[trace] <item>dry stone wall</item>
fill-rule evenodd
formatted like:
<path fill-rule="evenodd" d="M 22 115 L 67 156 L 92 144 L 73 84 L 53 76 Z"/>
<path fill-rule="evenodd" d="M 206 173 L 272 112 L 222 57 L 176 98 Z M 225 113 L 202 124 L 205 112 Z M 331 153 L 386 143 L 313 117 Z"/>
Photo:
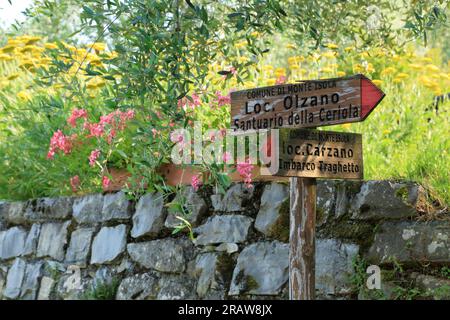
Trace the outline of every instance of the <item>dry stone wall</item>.
<path fill-rule="evenodd" d="M 205 191 L 196 193 L 189 186 L 173 197 L 171 201 L 185 200 L 187 210 L 191 212 L 187 219 L 192 225 L 195 240 L 191 240 L 186 232 L 171 233 L 180 222 L 173 213 L 169 213 L 166 200 L 159 194 L 146 194 L 131 202 L 123 192 L 72 197 L 47 198 L 18 202 L 0 201 L 0 299 L 85 299 L 89 298 L 144 299 L 288 299 L 288 276 L 289 194 L 287 185 L 279 183 L 260 183 L 249 189 L 241 184 L 235 184 L 223 195 Z M 363 299 L 377 297 L 398 298 L 412 290 L 411 283 L 427 298 L 450 298 L 450 223 L 446 211 L 440 212 L 440 219 L 429 219 L 423 208 L 427 207 L 426 191 L 420 186 L 411 182 L 376 181 L 358 182 L 328 181 L 318 181 L 316 264 L 316 285 L 317 297 L 325 299 Z M 365 267 L 371 263 L 382 267 L 382 289 L 375 295 L 365 289 Z"/>

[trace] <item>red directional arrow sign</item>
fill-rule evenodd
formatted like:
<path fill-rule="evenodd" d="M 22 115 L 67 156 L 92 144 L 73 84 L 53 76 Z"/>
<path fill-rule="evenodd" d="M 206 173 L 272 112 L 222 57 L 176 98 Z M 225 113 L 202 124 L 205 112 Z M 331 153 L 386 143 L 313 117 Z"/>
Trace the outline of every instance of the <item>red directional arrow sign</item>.
<path fill-rule="evenodd" d="M 231 94 L 231 116 L 232 120 L 231 127 L 235 130 L 244 131 L 249 130 L 287 128 L 304 128 L 363 121 L 386 95 L 361 73 L 350 77 L 304 81 L 292 84 L 286 84 L 233 92 Z"/>

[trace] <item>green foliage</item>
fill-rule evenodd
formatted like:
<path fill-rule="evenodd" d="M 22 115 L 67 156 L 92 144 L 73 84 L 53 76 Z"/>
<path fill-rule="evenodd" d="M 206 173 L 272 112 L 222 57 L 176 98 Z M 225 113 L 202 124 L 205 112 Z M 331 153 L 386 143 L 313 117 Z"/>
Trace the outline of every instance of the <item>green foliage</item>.
<path fill-rule="evenodd" d="M 194 120 L 203 121 L 203 129 L 229 127 L 229 105 L 218 107 L 218 90 L 225 96 L 230 90 L 274 84 L 277 79 L 265 70 L 266 64 L 273 64 L 272 69 L 290 67 L 292 49 L 305 60 L 294 67 L 310 71 L 306 74 L 288 70 L 286 76 L 290 82 L 305 78 L 321 78 L 361 72 L 381 81 L 387 96 L 367 122 L 351 125 L 351 131 L 364 132 L 365 177 L 371 179 L 395 178 L 416 180 L 434 189 L 444 203 L 449 201 L 448 140 L 442 132 L 448 125 L 448 102 L 443 104 L 439 113 L 427 107 L 442 88 L 446 88 L 445 72 L 438 71 L 445 64 L 436 53 L 428 63 L 436 62 L 438 82 L 420 78 L 411 72 L 410 63 L 415 61 L 403 44 L 416 38 L 436 40 L 435 30 L 445 31 L 448 1 L 396 1 L 380 0 L 369 3 L 356 0 L 341 2 L 334 1 L 250 0 L 235 2 L 160 0 L 109 0 L 106 4 L 103 0 L 38 1 L 27 13 L 30 17 L 23 32 L 33 31 L 54 43 L 38 58 L 25 52 L 29 39 L 13 52 L 17 63 L 0 61 L 0 169 L 0 197 L 18 199 L 71 193 L 69 178 L 80 175 L 79 193 L 99 191 L 103 174 L 109 176 L 109 167 L 125 168 L 132 176 L 125 189 L 135 194 L 156 191 L 166 193 L 171 191 L 157 169 L 169 161 L 171 146 L 170 132 L 174 129 L 190 127 Z M 101 117 L 116 110 L 136 110 L 136 116 L 111 145 L 102 140 L 86 139 L 68 156 L 57 155 L 53 161 L 46 160 L 49 140 L 58 128 L 68 134 L 77 131 L 67 126 L 67 118 L 75 108 L 88 110 L 89 122 L 94 123 Z M 220 193 L 230 185 L 230 178 L 223 172 L 226 166 L 202 164 L 198 167 L 204 175 L 204 183 L 215 185 Z M 94 43 L 83 48 L 70 46 L 84 38 L 94 42 L 103 41 L 110 50 L 104 50 Z M 397 73 L 409 73 L 409 81 L 382 74 L 392 63 Z M 102 155 L 93 168 L 86 159 L 95 148 L 101 149 Z M 197 94 L 200 100 L 194 111 L 179 105 L 194 102 Z M 75 7 L 76 21 L 64 18 Z M 19 70 L 23 74 L 17 80 L 7 80 Z M 333 130 L 350 130 L 347 126 L 333 126 Z M 423 90 L 419 82 L 425 82 L 431 89 Z M 21 97 L 31 95 L 31 99 L 15 99 L 19 93 Z M 332 73 L 324 73 L 328 69 L 335 69 Z"/>
<path fill-rule="evenodd" d="M 440 275 L 445 278 L 450 279 L 450 267 L 446 266 L 442 266 L 444 267 L 441 267 L 440 271 Z"/>
<path fill-rule="evenodd" d="M 93 286 L 88 290 L 82 294 L 82 299 L 85 300 L 114 300 L 116 296 L 117 290 L 120 284 L 120 283 L 119 279 L 115 278 L 113 278 L 111 282 L 112 283 L 98 283 L 97 285 Z"/>
<path fill-rule="evenodd" d="M 415 299 L 423 296 L 423 291 L 417 288 L 407 288 L 399 286 L 396 286 L 393 290 L 393 299 L 398 300 L 413 300 Z"/>

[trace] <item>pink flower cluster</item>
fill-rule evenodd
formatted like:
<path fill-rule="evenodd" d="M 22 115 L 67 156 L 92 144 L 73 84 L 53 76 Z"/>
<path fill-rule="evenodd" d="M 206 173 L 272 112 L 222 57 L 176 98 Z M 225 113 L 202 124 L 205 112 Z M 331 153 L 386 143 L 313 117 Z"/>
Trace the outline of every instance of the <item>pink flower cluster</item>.
<path fill-rule="evenodd" d="M 100 155 L 100 153 L 101 153 L 99 149 L 96 149 L 92 151 L 89 157 L 89 164 L 92 168 L 94 166 L 96 161 Z"/>
<path fill-rule="evenodd" d="M 188 107 L 192 109 L 193 109 L 197 106 L 201 105 L 201 100 L 199 95 L 195 93 L 194 93 L 191 95 L 192 101 L 185 97 L 179 100 L 178 101 L 178 107 L 180 108 L 184 108 L 186 109 Z"/>
<path fill-rule="evenodd" d="M 283 84 L 285 83 L 287 79 L 286 76 L 282 75 L 276 79 L 276 84 Z"/>
<path fill-rule="evenodd" d="M 76 127 L 76 120 L 80 118 L 84 118 L 86 121 L 87 117 L 87 111 L 83 109 L 77 109 L 75 108 L 72 112 L 71 116 L 67 119 L 68 124 L 72 127 Z"/>
<path fill-rule="evenodd" d="M 194 191 L 198 191 L 198 190 L 203 184 L 200 178 L 200 173 L 199 175 L 193 176 L 191 180 L 191 186 L 193 187 Z"/>
<path fill-rule="evenodd" d="M 252 174 L 253 166 L 248 159 L 244 162 L 242 162 L 238 163 L 236 167 L 238 172 L 240 175 L 240 176 L 244 178 L 244 182 L 247 188 L 251 188 L 252 186 Z"/>
<path fill-rule="evenodd" d="M 111 126 L 107 137 L 107 141 L 110 145 L 117 133 L 117 131 L 121 131 L 125 129 L 127 121 L 132 119 L 136 116 L 134 110 L 129 110 L 125 112 L 119 111 L 121 110 L 117 110 L 107 115 L 100 117 L 100 121 L 97 123 L 84 123 L 84 129 L 89 131 L 89 137 L 100 137 L 104 135 L 106 126 L 107 125 Z"/>
<path fill-rule="evenodd" d="M 78 189 L 80 185 L 80 180 L 78 175 L 75 176 L 71 178 L 70 179 L 70 183 L 72 190 L 74 193 L 77 192 Z"/>
<path fill-rule="evenodd" d="M 230 104 L 231 103 L 231 99 L 230 94 L 223 96 L 220 91 L 217 91 L 216 93 L 218 105 L 219 107 Z"/>
<path fill-rule="evenodd" d="M 118 131 L 124 130 L 127 122 L 135 117 L 135 111 L 131 109 L 123 112 L 119 110 L 114 111 L 107 115 L 100 117 L 100 121 L 97 123 L 89 123 L 87 119 L 88 115 L 87 111 L 83 109 L 74 109 L 67 120 L 68 125 L 74 129 L 77 125 L 77 120 L 81 118 L 84 119 L 83 130 L 87 131 L 86 137 L 103 137 L 107 131 L 106 141 L 111 144 Z M 47 154 L 47 159 L 54 159 L 56 152 L 61 151 L 67 155 L 72 151 L 73 143 L 76 139 L 77 135 L 66 136 L 59 128 L 53 135 L 50 140 L 49 150 Z M 94 149 L 89 156 L 89 164 L 92 168 L 94 166 L 101 153 L 100 149 Z M 70 185 L 73 192 L 78 190 L 80 183 L 80 179 L 77 174 L 70 179 Z M 111 181 L 107 176 L 102 176 L 102 184 L 105 189 L 110 185 Z"/>
<path fill-rule="evenodd" d="M 186 145 L 187 142 L 185 140 L 183 133 L 182 133 L 178 131 L 172 131 L 170 135 L 170 140 L 174 143 L 180 144 L 182 147 Z"/>
<path fill-rule="evenodd" d="M 64 152 L 64 154 L 68 154 L 71 152 L 72 148 L 72 139 L 76 136 L 67 137 L 69 136 L 64 135 L 62 131 L 61 130 L 57 130 L 53 135 L 50 141 L 50 145 L 49 150 L 47 154 L 47 158 L 49 159 L 53 159 L 55 154 L 58 150 L 60 150 Z"/>
<path fill-rule="evenodd" d="M 105 189 L 109 187 L 111 182 L 110 178 L 106 176 L 103 176 L 102 179 L 102 185 L 104 189 L 105 187 Z"/>

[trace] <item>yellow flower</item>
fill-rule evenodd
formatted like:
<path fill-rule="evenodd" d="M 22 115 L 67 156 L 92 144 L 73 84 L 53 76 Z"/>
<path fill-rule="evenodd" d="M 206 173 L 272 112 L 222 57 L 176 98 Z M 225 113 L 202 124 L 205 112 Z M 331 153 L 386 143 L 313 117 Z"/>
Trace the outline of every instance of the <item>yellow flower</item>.
<path fill-rule="evenodd" d="M 296 64 L 294 64 L 290 66 L 291 71 L 292 70 L 296 70 L 300 69 L 300 66 Z"/>
<path fill-rule="evenodd" d="M 94 43 L 90 45 L 89 44 L 89 48 L 91 47 L 95 50 L 99 52 L 104 51 L 106 49 L 106 45 L 105 43 L 101 43 L 97 42 L 98 43 Z"/>
<path fill-rule="evenodd" d="M 337 76 L 341 77 L 346 75 L 346 73 L 342 71 L 337 71 Z"/>
<path fill-rule="evenodd" d="M 30 71 L 34 68 L 35 64 L 34 66 L 34 61 L 30 60 L 26 59 L 28 60 L 22 60 L 24 61 L 20 64 L 19 65 L 20 68 L 29 70 Z"/>
<path fill-rule="evenodd" d="M 101 87 L 105 86 L 105 80 L 99 77 L 94 77 L 86 83 L 86 88 L 91 89 L 101 88 Z"/>
<path fill-rule="evenodd" d="M 274 67 L 271 65 L 265 65 L 261 68 L 265 71 L 273 71 Z"/>
<path fill-rule="evenodd" d="M 276 80 L 275 78 L 271 78 L 266 80 L 266 85 L 270 86 L 275 85 L 276 81 Z"/>
<path fill-rule="evenodd" d="M 434 95 L 437 96 L 442 95 L 442 90 L 439 88 L 435 88 L 433 91 Z"/>
<path fill-rule="evenodd" d="M 440 74 L 436 74 L 435 72 L 435 74 L 431 74 L 430 77 L 436 80 L 440 80 Z"/>
<path fill-rule="evenodd" d="M 322 68 L 320 71 L 324 73 L 332 73 L 333 71 L 333 69 L 328 67 L 324 67 L 326 68 Z"/>
<path fill-rule="evenodd" d="M 238 42 L 235 44 L 235 48 L 239 49 L 245 47 L 247 43 L 247 41 L 245 40 Z"/>
<path fill-rule="evenodd" d="M 39 41 L 40 39 L 41 41 L 41 37 L 37 36 L 25 36 L 27 37 L 23 37 L 23 39 L 26 45 L 31 45 Z"/>
<path fill-rule="evenodd" d="M 353 67 L 353 71 L 359 73 L 363 72 L 365 69 L 361 64 L 357 64 Z"/>
<path fill-rule="evenodd" d="M 346 52 L 350 52 L 350 51 L 354 50 L 354 47 L 348 46 L 349 47 L 345 47 L 344 49 Z"/>
<path fill-rule="evenodd" d="M 393 83 L 401 83 L 402 81 L 403 80 L 399 78 L 395 78 L 391 81 L 393 81 Z"/>
<path fill-rule="evenodd" d="M 10 61 L 14 59 L 10 56 L 6 54 L 0 53 L 0 61 Z"/>
<path fill-rule="evenodd" d="M 11 45 L 16 47 L 21 45 L 22 44 L 21 40 L 17 39 L 14 39 L 10 38 L 9 40 L 8 38 L 7 45 Z"/>
<path fill-rule="evenodd" d="M 16 79 L 20 76 L 19 75 L 18 73 L 14 73 L 14 74 L 9 75 L 6 79 L 11 81 L 12 80 Z"/>
<path fill-rule="evenodd" d="M 118 57 L 118 53 L 115 51 L 111 51 L 113 52 L 107 53 L 106 54 L 108 57 L 108 59 L 113 59 Z"/>
<path fill-rule="evenodd" d="M 396 76 L 396 78 L 401 79 L 405 79 L 409 77 L 410 76 L 406 73 L 398 73 Z"/>
<path fill-rule="evenodd" d="M 439 87 L 438 83 L 432 80 L 426 76 L 422 76 L 420 77 L 419 78 L 419 82 L 425 86 L 426 87 L 430 89 L 437 88 Z"/>
<path fill-rule="evenodd" d="M 329 51 L 322 53 L 322 56 L 326 58 L 335 58 L 337 55 L 337 53 L 332 51 Z"/>
<path fill-rule="evenodd" d="M 238 57 L 238 59 L 237 59 L 239 63 L 245 63 L 249 61 L 249 58 L 245 56 L 241 56 L 243 57 Z"/>
<path fill-rule="evenodd" d="M 40 63 L 45 64 L 51 64 L 52 60 L 53 59 L 48 57 L 44 57 L 40 59 Z"/>
<path fill-rule="evenodd" d="M 25 44 L 27 45 L 34 44 L 43 38 L 40 37 L 32 36 L 30 36 Z"/>
<path fill-rule="evenodd" d="M 426 62 L 431 63 L 433 60 L 431 58 L 427 57 L 421 57 L 419 60 L 423 62 Z"/>
<path fill-rule="evenodd" d="M 325 45 L 327 48 L 332 49 L 338 49 L 338 45 L 337 45 L 333 43 L 329 43 Z"/>
<path fill-rule="evenodd" d="M 426 69 L 431 72 L 438 72 L 440 71 L 439 67 L 435 66 L 437 65 L 432 64 L 428 64 L 427 66 L 426 64 Z"/>
<path fill-rule="evenodd" d="M 252 88 L 256 87 L 256 84 L 254 82 L 250 81 L 245 81 L 243 84 L 245 88 Z"/>
<path fill-rule="evenodd" d="M 54 83 L 52 87 L 56 90 L 59 89 L 64 88 L 64 85 L 59 83 L 59 85 L 57 82 L 55 85 Z"/>
<path fill-rule="evenodd" d="M 373 79 L 372 81 L 375 85 L 379 86 L 384 82 L 381 80 L 377 79 Z"/>
<path fill-rule="evenodd" d="M 417 70 L 421 70 L 422 68 L 423 67 L 419 64 L 412 63 L 408 65 L 411 69 Z"/>
<path fill-rule="evenodd" d="M 297 48 L 294 44 L 290 43 L 288 43 L 287 45 L 286 43 L 286 48 L 289 49 L 296 49 Z"/>
<path fill-rule="evenodd" d="M 250 34 L 252 37 L 257 37 L 261 34 L 259 32 L 255 31 Z"/>
<path fill-rule="evenodd" d="M 45 48 L 50 50 L 52 49 L 56 49 L 59 47 L 54 43 L 45 43 L 44 46 Z"/>
<path fill-rule="evenodd" d="M 96 66 L 103 66 L 103 64 L 99 57 L 94 57 L 90 60 L 90 64 Z"/>
<path fill-rule="evenodd" d="M 36 53 L 40 53 L 44 51 L 45 49 L 41 47 L 39 47 L 35 45 L 27 45 L 21 49 L 21 52 L 32 52 L 36 54 Z"/>
<path fill-rule="evenodd" d="M 11 45 L 9 44 L 7 45 L 1 49 L 3 53 L 10 53 L 14 51 L 16 47 L 15 45 Z"/>
<path fill-rule="evenodd" d="M 396 69 L 392 67 L 389 67 L 385 68 L 383 71 L 382 69 L 381 75 L 388 75 L 393 73 L 397 70 Z"/>
<path fill-rule="evenodd" d="M 18 92 L 16 96 L 20 99 L 24 101 L 30 100 L 31 99 L 31 95 L 27 92 L 25 91 L 22 91 Z"/>
<path fill-rule="evenodd" d="M 291 56 L 293 57 L 290 57 L 286 60 L 288 60 L 288 64 L 290 65 L 299 63 L 298 62 L 297 57 L 295 56 Z"/>
<path fill-rule="evenodd" d="M 367 58 L 369 55 L 370 54 L 366 51 L 364 51 L 360 53 L 360 57 L 363 58 Z"/>

